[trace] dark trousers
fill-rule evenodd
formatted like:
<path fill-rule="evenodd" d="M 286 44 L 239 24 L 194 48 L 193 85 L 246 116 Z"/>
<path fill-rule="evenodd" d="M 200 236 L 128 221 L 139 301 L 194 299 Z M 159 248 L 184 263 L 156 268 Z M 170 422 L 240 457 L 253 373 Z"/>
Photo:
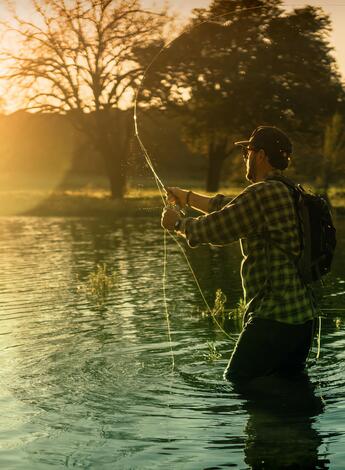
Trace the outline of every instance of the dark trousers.
<path fill-rule="evenodd" d="M 314 332 L 313 321 L 309 321 L 303 324 L 299 325 L 288 324 L 270 320 L 254 317 L 250 317 L 246 323 L 238 340 L 227 367 L 224 373 L 224 377 L 228 380 L 233 380 L 250 379 L 279 373 L 288 374 L 293 374 L 301 372 L 304 368 L 311 345 Z"/>

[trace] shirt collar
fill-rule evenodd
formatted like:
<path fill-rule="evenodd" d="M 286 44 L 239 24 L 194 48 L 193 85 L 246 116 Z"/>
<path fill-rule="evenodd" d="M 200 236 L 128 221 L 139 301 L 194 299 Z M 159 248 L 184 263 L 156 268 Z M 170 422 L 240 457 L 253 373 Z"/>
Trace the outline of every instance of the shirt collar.
<path fill-rule="evenodd" d="M 274 169 L 265 176 L 265 180 L 273 176 L 282 176 L 282 170 L 276 169 Z"/>

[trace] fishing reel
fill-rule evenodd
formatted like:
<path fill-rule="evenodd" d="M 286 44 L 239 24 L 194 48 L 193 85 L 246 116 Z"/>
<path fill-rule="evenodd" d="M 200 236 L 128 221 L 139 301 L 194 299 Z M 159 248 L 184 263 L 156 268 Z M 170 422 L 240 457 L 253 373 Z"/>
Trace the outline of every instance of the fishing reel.
<path fill-rule="evenodd" d="M 186 210 L 180 206 L 176 200 L 174 202 L 170 201 L 169 202 L 168 193 L 166 189 L 165 194 L 166 203 L 165 207 L 173 210 L 179 213 L 181 217 L 182 217 L 186 216 Z"/>
<path fill-rule="evenodd" d="M 178 204 L 174 203 L 168 202 L 165 207 L 164 209 L 164 213 L 169 209 L 173 210 L 174 212 L 178 214 L 178 217 L 174 224 L 173 229 L 175 231 L 180 231 L 181 225 L 181 223 L 186 214 L 185 213 L 185 212 Z"/>

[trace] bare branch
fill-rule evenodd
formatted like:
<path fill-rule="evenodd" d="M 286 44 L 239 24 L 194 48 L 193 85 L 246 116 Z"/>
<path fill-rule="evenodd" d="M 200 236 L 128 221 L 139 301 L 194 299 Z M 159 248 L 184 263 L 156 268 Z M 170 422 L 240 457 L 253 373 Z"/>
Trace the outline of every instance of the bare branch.
<path fill-rule="evenodd" d="M 149 12 L 139 8 L 139 0 L 32 0 L 38 18 L 38 22 L 24 20 L 13 13 L 13 21 L 9 24 L 3 25 L 7 31 L 17 37 L 19 46 L 16 52 L 12 49 L 5 51 L 0 60 L 7 65 L 6 79 L 11 79 L 13 89 L 20 90 L 26 101 L 37 106 L 42 105 L 42 110 L 52 109 L 55 113 L 59 102 L 62 111 L 78 109 L 83 112 L 91 112 L 118 105 L 119 100 L 127 89 L 134 86 L 141 71 L 134 59 L 133 50 L 139 45 L 148 44 L 160 37 L 164 19 L 162 14 Z"/>

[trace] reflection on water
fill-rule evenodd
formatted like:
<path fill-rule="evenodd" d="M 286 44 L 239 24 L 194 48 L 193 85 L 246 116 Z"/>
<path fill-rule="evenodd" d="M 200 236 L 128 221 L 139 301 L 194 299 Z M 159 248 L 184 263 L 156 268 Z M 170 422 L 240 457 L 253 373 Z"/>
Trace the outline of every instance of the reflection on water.
<path fill-rule="evenodd" d="M 245 407 L 249 416 L 246 428 L 247 437 L 244 451 L 245 455 L 245 462 L 252 468 L 286 469 L 297 468 L 313 468 L 321 469 L 328 468 L 329 460 L 323 456 L 317 454 L 322 441 L 321 437 L 314 426 L 315 418 L 324 411 L 324 404 L 322 398 L 315 393 L 315 386 L 311 383 L 307 374 L 302 374 L 297 377 L 291 378 L 282 378 L 274 377 L 261 379 L 238 392 L 247 400 Z"/>
<path fill-rule="evenodd" d="M 113 468 L 342 468 L 344 459 L 345 423 L 344 389 L 345 337 L 342 317 L 333 311 L 323 322 L 322 357 L 309 371 L 309 376 L 258 383 L 252 389 L 234 389 L 221 378 L 231 352 L 229 340 L 200 312 L 204 307 L 176 245 L 169 244 L 167 292 L 172 332 L 172 345 L 169 344 L 162 295 L 162 270 L 163 254 L 162 235 L 158 221 L 147 219 L 108 222 L 96 219 L 63 219 L 12 218 L 0 220 L 2 267 L 0 274 L 1 315 L 0 320 L 0 397 L 2 416 L 0 428 L 0 468 L 31 469 L 56 467 Z M 216 288 L 221 287 L 234 307 L 241 293 L 239 274 L 240 252 L 235 244 L 225 250 L 202 248 L 188 253 L 208 300 L 212 301 Z M 117 274 L 117 282 L 103 305 L 93 301 L 79 287 L 99 263 L 105 263 L 109 269 Z M 327 308 L 344 309 L 344 276 L 341 258 L 337 257 L 333 275 L 328 280 L 324 304 Z M 206 361 L 207 341 L 214 341 L 222 355 L 220 360 L 213 362 Z M 238 324 L 230 321 L 226 328 L 232 333 L 239 334 Z M 172 373 L 170 345 L 174 352 L 175 368 Z M 345 247 L 340 230 L 339 250 Z"/>

